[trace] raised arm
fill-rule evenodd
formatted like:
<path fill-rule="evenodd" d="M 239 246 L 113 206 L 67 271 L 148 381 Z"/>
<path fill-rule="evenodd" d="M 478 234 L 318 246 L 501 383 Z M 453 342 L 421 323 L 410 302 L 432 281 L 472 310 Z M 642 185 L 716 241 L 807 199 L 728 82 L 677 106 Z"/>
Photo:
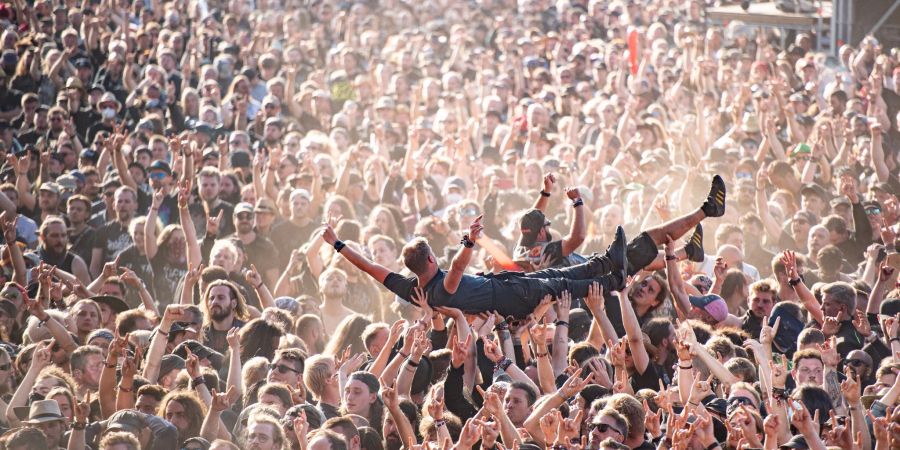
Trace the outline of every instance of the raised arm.
<path fill-rule="evenodd" d="M 541 211 L 545 211 L 549 201 L 552 192 L 553 186 L 556 180 L 555 175 L 551 173 L 544 174 L 543 183 L 543 188 L 533 206 L 533 208 Z"/>
<path fill-rule="evenodd" d="M 689 298 L 687 293 L 685 292 L 678 265 L 677 257 L 675 255 L 675 244 L 671 236 L 667 236 L 668 240 L 665 245 L 666 271 L 668 282 L 673 295 L 675 309 L 680 320 L 686 320 L 688 313 L 691 309 Z"/>
<path fill-rule="evenodd" d="M 824 313 L 820 304 L 813 294 L 807 287 L 799 275 L 796 262 L 796 256 L 794 252 L 790 251 L 785 251 L 782 255 L 781 260 L 785 267 L 790 284 L 796 292 L 804 307 L 810 314 L 820 325 L 824 323 Z"/>
<path fill-rule="evenodd" d="M 483 228 L 481 221 L 483 216 L 478 216 L 472 223 L 469 228 L 469 235 L 463 237 L 466 242 L 453 259 L 451 266 L 443 282 L 444 289 L 451 295 L 456 292 L 463 275 L 472 257 L 474 246 L 480 235 Z"/>
<path fill-rule="evenodd" d="M 184 233 L 188 265 L 199 266 L 202 260 L 202 255 L 199 242 L 197 238 L 195 226 L 188 208 L 188 198 L 192 186 L 187 174 L 178 193 L 178 198 L 179 218 Z"/>
<path fill-rule="evenodd" d="M 161 189 L 153 193 L 151 205 L 146 218 L 144 226 L 144 242 L 145 254 L 148 260 L 152 260 L 156 255 L 158 251 L 157 238 L 157 219 L 160 206 L 165 196 L 165 192 Z"/>
<path fill-rule="evenodd" d="M 649 356 L 643 343 L 643 335 L 639 322 L 628 297 L 631 285 L 627 285 L 625 289 L 617 292 L 620 306 L 623 326 L 625 330 L 629 348 L 631 351 L 635 369 L 639 374 L 643 374 L 646 370 L 650 361 Z M 671 246 L 667 245 L 667 255 Z M 667 261 L 671 263 L 674 261 Z"/>
<path fill-rule="evenodd" d="M 574 217 L 571 227 L 570 233 L 562 239 L 562 254 L 567 256 L 574 252 L 584 241 L 587 236 L 587 232 L 584 209 L 584 202 L 580 195 L 578 188 L 569 188 L 566 192 L 567 197 L 573 201 L 573 206 L 575 210 Z"/>
<path fill-rule="evenodd" d="M 334 247 L 336 251 L 358 268 L 380 283 L 383 283 L 391 271 L 383 266 L 373 262 L 340 241 L 331 225 L 326 223 L 320 233 L 321 238 L 328 244 Z"/>

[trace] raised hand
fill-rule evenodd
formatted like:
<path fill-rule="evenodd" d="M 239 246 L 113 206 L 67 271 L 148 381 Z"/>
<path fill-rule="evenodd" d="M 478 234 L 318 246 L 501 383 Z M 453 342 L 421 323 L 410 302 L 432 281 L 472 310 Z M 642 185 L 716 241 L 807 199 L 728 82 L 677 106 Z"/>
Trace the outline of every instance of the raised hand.
<path fill-rule="evenodd" d="M 199 362 L 199 358 L 188 348 L 186 348 L 185 368 L 189 376 L 193 379 L 199 377 L 201 374 Z"/>
<path fill-rule="evenodd" d="M 862 311 L 857 310 L 854 319 L 852 320 L 852 324 L 859 334 L 865 337 L 871 336 L 872 332 L 871 327 L 866 314 Z"/>
<path fill-rule="evenodd" d="M 560 294 L 554 307 L 557 314 L 558 320 L 568 322 L 572 300 L 572 294 L 567 290 Z"/>
<path fill-rule="evenodd" d="M 861 400 L 861 388 L 860 382 L 855 372 L 848 366 L 845 369 L 846 380 L 842 381 L 840 387 L 845 400 L 846 400 L 848 405 L 855 405 Z"/>
<path fill-rule="evenodd" d="M 432 389 L 427 408 L 428 415 L 435 420 L 442 419 L 444 416 L 445 403 L 444 398 L 444 390 L 443 385 L 437 385 Z"/>
<path fill-rule="evenodd" d="M 579 369 L 573 373 L 559 389 L 560 395 L 567 399 L 572 397 L 583 390 L 595 378 L 593 373 L 584 378 L 580 377 L 584 369 Z"/>
<path fill-rule="evenodd" d="M 206 234 L 210 236 L 218 236 L 221 224 L 224 217 L 224 209 L 220 209 L 216 217 L 212 217 L 207 214 L 206 225 Z"/>
<path fill-rule="evenodd" d="M 504 356 L 499 343 L 494 342 L 493 340 L 487 338 L 483 338 L 483 343 L 485 356 L 490 360 L 495 363 L 497 363 L 502 360 Z"/>
<path fill-rule="evenodd" d="M 471 334 L 466 336 L 466 341 L 451 340 L 451 363 L 454 368 L 458 368 L 463 365 L 467 357 L 469 348 L 471 344 Z"/>
<path fill-rule="evenodd" d="M 240 328 L 234 327 L 229 329 L 226 335 L 226 341 L 229 347 L 232 351 L 232 356 L 239 352 L 240 344 Z"/>
<path fill-rule="evenodd" d="M 552 443 L 556 441 L 559 425 L 561 421 L 561 413 L 556 409 L 555 408 L 540 418 L 539 425 L 545 436 L 545 441 L 548 443 Z"/>
<path fill-rule="evenodd" d="M 476 385 L 476 389 L 482 397 L 484 402 L 483 405 L 484 409 L 493 416 L 498 417 L 505 413 L 504 409 L 503 402 L 498 394 L 492 390 L 486 391 L 483 390 L 480 385 Z"/>
<path fill-rule="evenodd" d="M 91 392 L 87 391 L 84 396 L 83 401 L 78 401 L 73 409 L 74 419 L 74 423 L 87 424 L 90 415 L 91 407 L 90 409 L 91 401 Z"/>
<path fill-rule="evenodd" d="M 601 314 L 605 314 L 605 304 L 604 291 L 599 282 L 593 282 L 588 288 L 588 293 L 584 300 L 585 304 L 594 315 Z"/>
<path fill-rule="evenodd" d="M 570 187 L 566 189 L 566 195 L 569 199 L 574 201 L 575 200 L 582 197 L 581 196 L 580 192 L 577 187 Z"/>
<path fill-rule="evenodd" d="M 261 287 L 263 283 L 262 277 L 257 270 L 254 264 L 251 264 L 249 270 L 245 271 L 244 275 L 245 279 L 249 285 L 255 288 Z"/>
<path fill-rule="evenodd" d="M 228 387 L 227 391 L 224 393 L 218 393 L 216 389 L 212 388 L 211 393 L 212 399 L 210 407 L 211 410 L 217 412 L 222 412 L 232 407 L 232 406 L 238 397 L 238 393 L 234 385 Z"/>
<path fill-rule="evenodd" d="M 543 192 L 551 193 L 554 185 L 556 181 L 556 177 L 553 173 L 549 173 L 543 176 Z"/>
<path fill-rule="evenodd" d="M 481 222 L 483 218 L 483 215 L 479 215 L 478 217 L 474 219 L 469 228 L 469 239 L 474 242 L 478 240 L 484 228 Z"/>

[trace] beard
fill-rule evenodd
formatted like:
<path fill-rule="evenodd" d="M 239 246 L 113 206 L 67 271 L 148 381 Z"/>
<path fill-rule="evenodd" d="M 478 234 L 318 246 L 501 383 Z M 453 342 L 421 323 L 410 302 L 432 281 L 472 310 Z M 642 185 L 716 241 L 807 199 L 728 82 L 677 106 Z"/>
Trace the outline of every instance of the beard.
<path fill-rule="evenodd" d="M 227 311 L 223 308 L 219 306 L 214 306 L 210 308 L 210 318 L 214 321 L 222 321 L 228 318 L 232 314 L 232 310 Z"/>
<path fill-rule="evenodd" d="M 395 433 L 392 433 L 384 437 L 384 450 L 399 450 L 402 448 L 403 444 L 399 436 Z"/>

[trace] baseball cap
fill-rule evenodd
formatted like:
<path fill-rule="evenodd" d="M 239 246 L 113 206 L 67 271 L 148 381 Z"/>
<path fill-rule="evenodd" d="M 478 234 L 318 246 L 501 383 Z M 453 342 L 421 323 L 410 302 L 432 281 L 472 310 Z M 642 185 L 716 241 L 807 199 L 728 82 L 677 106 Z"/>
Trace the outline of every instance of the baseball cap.
<path fill-rule="evenodd" d="M 201 360 L 206 359 L 215 367 L 220 367 L 225 357 L 220 353 L 206 346 L 195 340 L 185 340 L 172 350 L 172 354 L 186 359 L 188 349 Z"/>
<path fill-rule="evenodd" d="M 235 206 L 234 211 L 235 215 L 242 213 L 254 213 L 254 206 L 249 203 L 245 202 L 240 202 Z"/>
<path fill-rule="evenodd" d="M 806 195 L 815 195 L 824 200 L 827 200 L 829 196 L 823 188 L 817 184 L 813 183 L 808 183 L 803 185 L 800 191 L 801 196 Z"/>
<path fill-rule="evenodd" d="M 154 160 L 148 168 L 148 171 L 156 170 L 160 170 L 164 172 L 169 175 L 172 175 L 172 171 L 171 168 L 167 162 L 160 160 Z"/>
<path fill-rule="evenodd" d="M 142 413 L 135 410 L 126 409 L 118 411 L 108 418 L 106 432 L 115 431 L 123 431 L 137 435 L 139 435 L 141 431 L 146 425 Z"/>
<path fill-rule="evenodd" d="M 530 246 L 534 244 L 541 229 L 551 224 L 551 223 L 540 210 L 533 208 L 527 211 L 526 211 L 519 221 L 522 234 L 521 245 L 526 246 Z"/>
<path fill-rule="evenodd" d="M 720 296 L 713 294 L 707 294 L 709 295 L 697 296 L 689 296 L 690 303 L 694 306 L 704 310 L 708 313 L 718 322 L 724 321 L 728 316 L 728 308 L 726 303 Z"/>
<path fill-rule="evenodd" d="M 39 189 L 40 191 L 44 191 L 51 192 L 58 195 L 60 192 L 60 185 L 54 182 L 48 182 L 42 184 Z"/>

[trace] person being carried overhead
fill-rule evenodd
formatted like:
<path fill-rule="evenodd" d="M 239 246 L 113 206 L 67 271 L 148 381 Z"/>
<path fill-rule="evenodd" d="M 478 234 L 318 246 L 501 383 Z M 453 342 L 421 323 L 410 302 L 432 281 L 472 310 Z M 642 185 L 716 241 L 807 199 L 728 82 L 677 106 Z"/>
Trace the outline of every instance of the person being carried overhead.
<path fill-rule="evenodd" d="M 373 262 L 340 241 L 333 228 L 326 222 L 321 232 L 321 238 L 355 266 L 366 273 L 402 299 L 412 302 L 415 289 L 421 286 L 431 307 L 454 307 L 468 314 L 496 311 L 505 317 L 524 318 L 534 310 L 546 295 L 556 297 L 564 291 L 569 291 L 574 298 L 585 297 L 592 282 L 599 282 L 606 292 L 620 291 L 624 286 L 626 277 L 647 266 L 656 258 L 658 242 L 665 242 L 667 235 L 682 236 L 707 217 L 721 217 L 725 210 L 725 186 L 721 177 L 715 175 L 707 200 L 698 210 L 643 233 L 636 239 L 626 244 L 624 230 L 618 226 L 615 238 L 604 255 L 593 255 L 585 263 L 561 269 L 547 269 L 530 273 L 504 272 L 497 274 L 471 275 L 465 272 L 483 228 L 480 216 L 474 220 L 461 242 L 463 246 L 454 257 L 449 270 L 442 270 L 437 263 L 437 258 L 426 240 L 422 238 L 413 239 L 402 250 L 403 263 L 415 276 L 405 277 Z M 580 208 L 584 202 L 574 198 L 573 207 Z"/>

